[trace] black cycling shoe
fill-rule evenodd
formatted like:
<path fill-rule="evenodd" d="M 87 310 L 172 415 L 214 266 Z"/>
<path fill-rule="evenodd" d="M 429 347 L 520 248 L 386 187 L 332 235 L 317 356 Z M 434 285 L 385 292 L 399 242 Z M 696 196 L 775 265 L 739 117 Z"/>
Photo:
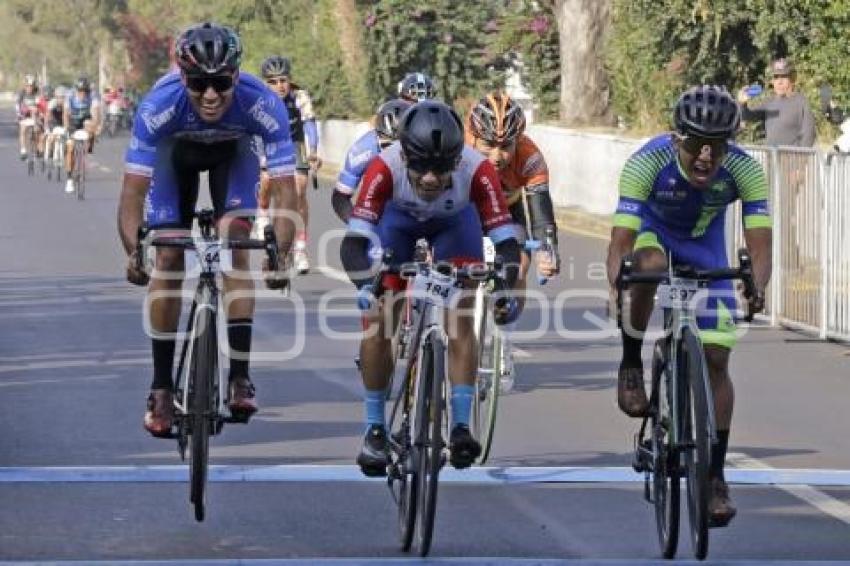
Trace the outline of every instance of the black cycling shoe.
<path fill-rule="evenodd" d="M 362 473 L 368 477 L 383 477 L 387 475 L 387 468 L 389 461 L 387 432 L 383 425 L 371 424 L 366 432 L 362 448 L 357 458 L 357 464 L 360 466 Z"/>
<path fill-rule="evenodd" d="M 463 469 L 471 466 L 479 456 L 481 452 L 481 447 L 477 440 L 473 437 L 468 426 L 464 424 L 458 424 L 453 427 L 450 436 L 450 462 L 453 467 L 457 469 Z"/>

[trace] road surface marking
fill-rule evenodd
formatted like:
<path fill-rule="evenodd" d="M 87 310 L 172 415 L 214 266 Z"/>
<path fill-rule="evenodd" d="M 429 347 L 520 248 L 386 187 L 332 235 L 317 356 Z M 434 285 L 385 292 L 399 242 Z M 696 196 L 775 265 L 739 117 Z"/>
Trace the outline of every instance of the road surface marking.
<path fill-rule="evenodd" d="M 460 471 L 449 468 L 444 469 L 440 478 L 441 482 L 503 485 L 510 484 L 570 483 L 638 483 L 644 481 L 643 475 L 635 472 L 629 467 L 499 467 L 487 466 Z M 129 466 L 0 467 L 0 483 L 95 483 L 184 482 L 188 477 L 188 465 L 136 465 Z M 269 466 L 251 465 L 212 465 L 209 470 L 209 481 L 222 483 L 257 482 L 386 482 L 385 478 L 365 478 L 356 465 L 277 465 Z M 726 477 L 732 483 L 747 485 L 768 485 L 793 488 L 812 486 L 850 487 L 850 470 L 808 469 L 777 469 L 761 467 L 727 468 Z"/>

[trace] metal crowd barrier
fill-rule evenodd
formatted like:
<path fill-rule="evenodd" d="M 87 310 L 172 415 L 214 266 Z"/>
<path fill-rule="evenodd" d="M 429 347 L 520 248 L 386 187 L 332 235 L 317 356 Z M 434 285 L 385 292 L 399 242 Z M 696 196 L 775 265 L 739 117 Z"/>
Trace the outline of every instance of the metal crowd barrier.
<path fill-rule="evenodd" d="M 806 148 L 747 146 L 746 150 L 764 166 L 770 189 L 770 202 L 774 225 L 773 277 L 769 288 L 766 313 L 771 323 L 814 333 L 822 338 L 850 341 L 850 194 L 850 156 L 825 153 Z M 730 252 L 744 244 L 739 204 L 731 212 L 727 220 L 727 229 L 730 233 Z"/>

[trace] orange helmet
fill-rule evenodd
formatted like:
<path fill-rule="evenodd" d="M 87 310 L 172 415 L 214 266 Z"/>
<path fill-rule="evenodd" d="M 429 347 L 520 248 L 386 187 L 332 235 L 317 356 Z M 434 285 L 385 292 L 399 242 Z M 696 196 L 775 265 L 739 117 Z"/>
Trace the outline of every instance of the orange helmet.
<path fill-rule="evenodd" d="M 468 123 L 469 131 L 473 138 L 480 139 L 493 144 L 499 144 L 517 139 L 525 131 L 526 121 L 522 108 L 505 93 L 497 91 L 488 94 L 477 102 L 470 112 Z"/>

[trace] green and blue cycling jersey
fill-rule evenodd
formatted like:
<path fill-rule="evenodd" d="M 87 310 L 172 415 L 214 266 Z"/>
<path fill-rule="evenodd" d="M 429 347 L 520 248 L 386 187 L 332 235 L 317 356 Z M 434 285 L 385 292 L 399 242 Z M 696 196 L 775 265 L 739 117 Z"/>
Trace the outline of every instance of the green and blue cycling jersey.
<path fill-rule="evenodd" d="M 613 226 L 633 230 L 638 233 L 634 249 L 655 248 L 663 250 L 674 264 L 687 264 L 699 269 L 713 269 L 729 267 L 725 231 L 725 214 L 729 205 L 741 199 L 745 229 L 772 227 L 768 204 L 768 185 L 762 166 L 740 148 L 731 144 L 718 172 L 706 188 L 698 188 L 691 184 L 682 170 L 671 134 L 666 134 L 650 140 L 627 160 L 620 177 L 618 204 Z M 735 342 L 734 321 L 735 299 L 730 280 L 711 283 L 709 301 L 698 310 L 697 320 L 703 342 L 732 348 Z"/>

